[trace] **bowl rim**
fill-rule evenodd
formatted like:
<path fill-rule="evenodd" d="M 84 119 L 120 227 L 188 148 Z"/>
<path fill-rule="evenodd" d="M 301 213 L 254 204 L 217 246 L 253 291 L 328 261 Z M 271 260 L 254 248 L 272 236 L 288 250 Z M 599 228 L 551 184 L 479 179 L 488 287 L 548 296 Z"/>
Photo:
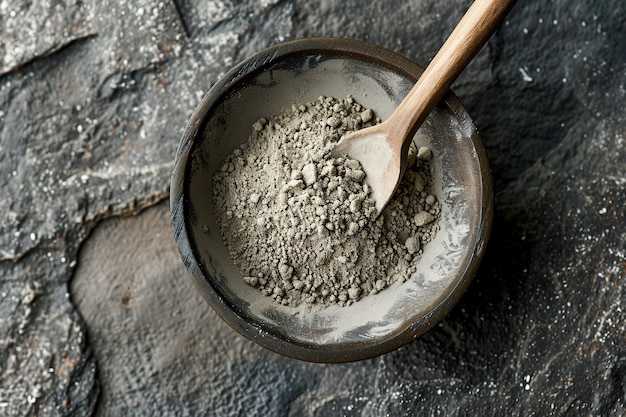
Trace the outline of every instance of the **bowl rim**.
<path fill-rule="evenodd" d="M 270 46 L 241 61 L 216 82 L 201 100 L 187 124 L 177 149 L 170 187 L 170 200 L 171 220 L 176 244 L 184 264 L 195 285 L 205 300 L 223 320 L 239 333 L 266 348 L 282 355 L 311 362 L 347 362 L 371 358 L 393 350 L 408 343 L 432 328 L 448 313 L 459 300 L 471 282 L 483 257 L 492 226 L 494 198 L 491 172 L 485 148 L 474 126 L 471 137 L 479 164 L 482 189 L 482 198 L 478 234 L 472 256 L 464 275 L 448 292 L 442 294 L 432 310 L 403 331 L 393 332 L 386 339 L 346 343 L 342 345 L 333 344 L 331 349 L 324 349 L 323 346 L 306 344 L 283 337 L 248 321 L 238 308 L 223 297 L 211 284 L 209 275 L 199 258 L 198 251 L 191 239 L 188 211 L 188 184 L 186 180 L 191 160 L 190 156 L 198 133 L 202 133 L 207 122 L 206 116 L 225 93 L 244 79 L 277 61 L 298 54 L 317 54 L 345 56 L 387 67 L 415 82 L 423 71 L 422 67 L 405 57 L 382 47 L 354 39 L 320 37 L 294 40 Z M 458 98 L 450 90 L 441 102 L 455 113 L 469 114 Z"/>

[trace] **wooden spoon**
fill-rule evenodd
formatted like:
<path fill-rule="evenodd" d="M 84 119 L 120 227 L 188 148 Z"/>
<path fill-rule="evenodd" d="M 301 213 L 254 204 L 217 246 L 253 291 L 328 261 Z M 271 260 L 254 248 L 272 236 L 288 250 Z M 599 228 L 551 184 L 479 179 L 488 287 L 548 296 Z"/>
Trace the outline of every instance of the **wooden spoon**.
<path fill-rule="evenodd" d="M 405 171 L 409 146 L 416 132 L 431 111 L 442 98 L 453 82 L 495 31 L 516 0 L 476 0 L 471 6 L 414 86 L 389 118 L 381 124 L 357 131 L 340 140 L 331 153 L 335 157 L 346 156 L 360 162 L 366 175 L 366 181 L 371 189 L 379 215 L 394 193 Z"/>

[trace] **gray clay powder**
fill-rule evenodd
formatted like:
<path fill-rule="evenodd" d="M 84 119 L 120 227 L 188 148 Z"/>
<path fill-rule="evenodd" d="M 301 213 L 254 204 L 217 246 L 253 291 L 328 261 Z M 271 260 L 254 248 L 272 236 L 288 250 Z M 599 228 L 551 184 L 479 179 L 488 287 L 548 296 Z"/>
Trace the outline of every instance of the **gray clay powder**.
<path fill-rule="evenodd" d="M 414 272 L 423 248 L 437 233 L 441 207 L 431 192 L 431 180 L 428 162 L 432 156 L 430 148 L 411 146 L 407 171 L 391 201 L 378 218 L 364 174 L 358 161 L 344 158 L 330 158 L 329 151 L 343 135 L 379 122 L 371 110 L 365 109 L 351 97 L 341 100 L 330 97 L 320 97 L 317 101 L 301 105 L 274 117 L 257 121 L 248 140 L 227 157 L 222 167 L 214 176 L 214 197 L 221 234 L 235 265 L 243 274 L 245 282 L 282 304 L 294 306 L 303 303 L 348 305 L 369 294 L 375 294 L 396 281 L 405 281 Z"/>

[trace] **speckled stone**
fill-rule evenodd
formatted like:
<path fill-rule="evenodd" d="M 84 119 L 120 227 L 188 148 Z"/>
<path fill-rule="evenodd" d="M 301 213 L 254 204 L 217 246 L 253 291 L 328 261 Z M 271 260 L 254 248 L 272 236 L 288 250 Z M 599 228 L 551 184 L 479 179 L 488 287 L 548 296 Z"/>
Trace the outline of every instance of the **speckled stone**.
<path fill-rule="evenodd" d="M 166 198 L 177 144 L 187 120 L 206 90 L 236 62 L 264 47 L 288 39 L 321 35 L 351 37 L 379 44 L 426 65 L 470 2 L 413 1 L 367 2 L 360 0 L 309 2 L 300 0 L 228 1 L 173 0 L 101 1 L 0 1 L 0 212 L 0 416 L 224 415 L 331 416 L 480 415 L 617 416 L 626 414 L 626 224 L 626 183 L 623 164 L 626 159 L 626 33 L 623 29 L 626 3 L 616 0 L 600 2 L 567 0 L 518 2 L 503 26 L 453 86 L 475 120 L 491 159 L 496 191 L 496 217 L 486 257 L 477 277 L 457 307 L 434 329 L 404 348 L 371 360 L 341 365 L 308 364 L 275 355 L 238 336 L 202 301 L 186 275 L 170 236 L 167 203 L 145 209 Z"/>

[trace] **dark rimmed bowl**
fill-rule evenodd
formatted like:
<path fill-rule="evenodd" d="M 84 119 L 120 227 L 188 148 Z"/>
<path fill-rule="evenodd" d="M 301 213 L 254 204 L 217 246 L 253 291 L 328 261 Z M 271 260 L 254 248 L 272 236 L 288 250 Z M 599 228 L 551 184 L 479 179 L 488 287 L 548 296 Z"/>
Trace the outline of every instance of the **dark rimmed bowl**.
<path fill-rule="evenodd" d="M 417 144 L 431 146 L 434 156 L 431 164 L 436 198 L 442 203 L 441 228 L 433 241 L 426 245 L 416 273 L 404 283 L 397 283 L 375 295 L 370 295 L 347 307 L 334 306 L 294 307 L 283 306 L 244 283 L 241 274 L 235 267 L 221 238 L 215 216 L 212 187 L 213 175 L 228 154 L 248 138 L 253 123 L 261 117 L 277 114 L 294 104 L 310 102 L 322 95 L 342 98 L 351 95 L 361 104 L 374 110 L 383 120 L 389 116 L 422 73 L 422 68 L 411 61 L 385 49 L 358 41 L 333 38 L 316 38 L 288 42 L 268 48 L 247 59 L 228 72 L 204 97 L 189 122 L 178 149 L 171 184 L 171 216 L 176 242 L 184 263 L 200 293 L 222 318 L 237 331 L 263 346 L 286 356 L 317 362 L 344 362 L 364 359 L 386 353 L 411 341 L 438 323 L 458 301 L 478 268 L 491 227 L 493 211 L 493 192 L 490 172 L 484 147 L 469 114 L 457 98 L 450 92 L 428 118 L 414 139 Z"/>

